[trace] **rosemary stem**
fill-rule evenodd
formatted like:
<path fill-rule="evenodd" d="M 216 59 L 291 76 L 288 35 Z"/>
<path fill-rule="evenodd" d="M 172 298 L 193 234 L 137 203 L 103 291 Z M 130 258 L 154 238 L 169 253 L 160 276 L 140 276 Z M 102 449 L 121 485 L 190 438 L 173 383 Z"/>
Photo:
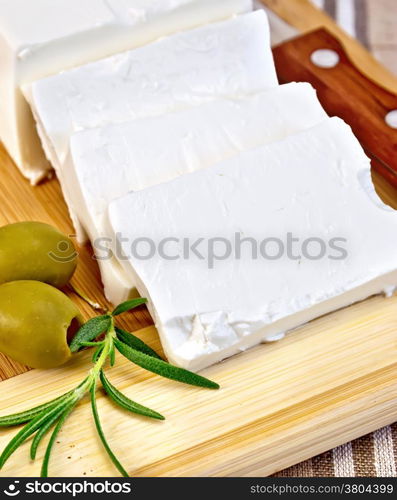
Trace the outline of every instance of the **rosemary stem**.
<path fill-rule="evenodd" d="M 84 394 L 89 390 L 90 390 L 93 385 L 97 383 L 101 372 L 111 352 L 113 345 L 113 340 L 116 336 L 116 334 L 114 322 L 114 318 L 112 316 L 110 325 L 103 342 L 103 348 L 99 357 L 91 371 L 86 383 L 82 388 L 84 390 Z"/>

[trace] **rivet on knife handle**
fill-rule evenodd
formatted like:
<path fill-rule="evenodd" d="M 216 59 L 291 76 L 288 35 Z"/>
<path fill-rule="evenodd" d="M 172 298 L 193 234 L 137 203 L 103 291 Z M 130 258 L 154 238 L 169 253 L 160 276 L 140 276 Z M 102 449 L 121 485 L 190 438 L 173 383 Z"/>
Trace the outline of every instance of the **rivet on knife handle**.
<path fill-rule="evenodd" d="M 275 61 L 280 83 L 285 83 L 293 81 L 308 81 L 316 88 L 321 103 L 330 116 L 339 116 L 349 124 L 365 149 L 371 157 L 381 161 L 373 161 L 373 167 L 390 182 L 397 187 L 397 96 L 385 89 L 368 78 L 353 64 L 340 42 L 325 29 L 319 29 L 286 42 L 273 49 Z"/>

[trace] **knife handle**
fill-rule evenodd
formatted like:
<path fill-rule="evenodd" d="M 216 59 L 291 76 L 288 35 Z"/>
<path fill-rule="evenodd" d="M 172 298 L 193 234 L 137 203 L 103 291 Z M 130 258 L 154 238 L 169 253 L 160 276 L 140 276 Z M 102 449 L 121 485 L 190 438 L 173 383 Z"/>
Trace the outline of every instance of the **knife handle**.
<path fill-rule="evenodd" d="M 397 96 L 369 79 L 353 64 L 340 42 L 325 29 L 320 29 L 308 33 L 276 46 L 273 50 L 276 67 L 280 83 L 296 81 L 310 82 L 317 91 L 319 99 L 327 113 L 331 116 L 338 116 L 348 123 L 364 148 L 372 159 L 372 167 L 397 188 L 397 128 L 393 128 L 386 123 L 386 116 L 391 112 L 397 109 Z M 326 68 L 320 67 L 312 61 L 312 54 L 316 51 L 322 49 L 331 50 L 340 58 L 335 66 Z"/>

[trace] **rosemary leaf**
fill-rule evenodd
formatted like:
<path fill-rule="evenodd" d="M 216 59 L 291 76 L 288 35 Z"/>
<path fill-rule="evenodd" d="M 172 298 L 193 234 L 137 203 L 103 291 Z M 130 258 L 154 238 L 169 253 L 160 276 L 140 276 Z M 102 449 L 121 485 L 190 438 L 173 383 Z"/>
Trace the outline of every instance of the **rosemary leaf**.
<path fill-rule="evenodd" d="M 81 345 L 83 347 L 98 347 L 99 345 L 103 345 L 103 341 L 99 342 L 81 342 L 80 346 Z"/>
<path fill-rule="evenodd" d="M 43 424 L 36 434 L 32 442 L 30 452 L 30 456 L 32 460 L 35 460 L 37 452 L 38 446 L 54 424 L 56 423 L 64 411 L 64 408 L 60 408 L 57 413 L 53 415 Z"/>
<path fill-rule="evenodd" d="M 139 404 L 133 401 L 126 396 L 110 383 L 103 371 L 101 371 L 100 376 L 101 381 L 105 391 L 112 400 L 121 407 L 133 413 L 159 420 L 165 420 L 165 417 L 157 412 Z"/>
<path fill-rule="evenodd" d="M 130 347 L 143 353 L 149 356 L 154 357 L 158 359 L 162 359 L 154 350 L 139 338 L 132 334 L 123 330 L 116 326 L 115 329 L 118 339 L 122 342 L 126 344 Z"/>
<path fill-rule="evenodd" d="M 82 347 L 84 342 L 90 342 L 96 339 L 100 335 L 105 332 L 110 328 L 111 324 L 111 319 L 109 315 L 105 315 L 99 316 L 93 318 L 84 324 L 79 330 L 75 336 L 70 344 L 70 349 L 73 353 L 78 351 Z"/>
<path fill-rule="evenodd" d="M 112 342 L 110 347 L 109 356 L 110 365 L 112 368 L 115 364 L 116 359 L 115 356 L 115 349 L 114 342 Z"/>
<path fill-rule="evenodd" d="M 112 451 L 107 441 L 102 428 L 97 408 L 96 399 L 96 383 L 93 384 L 90 391 L 91 395 L 91 403 L 93 415 L 97 431 L 100 438 L 105 449 L 113 463 L 122 475 L 124 477 L 129 477 L 129 475 Z"/>
<path fill-rule="evenodd" d="M 132 299 L 122 303 L 116 307 L 114 311 L 112 312 L 112 316 L 117 316 L 123 313 L 131 310 L 139 306 L 147 303 L 147 299 L 145 298 L 139 298 L 135 299 Z"/>
<path fill-rule="evenodd" d="M 44 457 L 41 470 L 41 477 L 46 478 L 48 477 L 48 467 L 52 449 L 55 443 L 57 437 L 63 425 L 70 414 L 73 410 L 76 404 L 76 401 L 74 401 L 68 405 L 64 408 L 60 418 L 52 434 L 47 447 Z"/>
<path fill-rule="evenodd" d="M 166 362 L 149 356 L 130 347 L 117 339 L 114 339 L 115 346 L 121 354 L 135 364 L 147 370 L 166 378 L 187 384 L 212 389 L 219 389 L 219 385 L 199 375 L 184 369 L 176 367 Z"/>
<path fill-rule="evenodd" d="M 2 468 L 8 459 L 24 441 L 28 438 L 39 429 L 40 429 L 42 425 L 46 423 L 48 419 L 58 412 L 60 408 L 67 408 L 69 401 L 66 400 L 61 402 L 50 410 L 45 410 L 24 426 L 21 430 L 8 444 L 0 457 L 0 469 Z"/>
<path fill-rule="evenodd" d="M 23 412 L 18 413 L 11 415 L 0 417 L 0 427 L 11 427 L 20 425 L 31 421 L 37 416 L 46 410 L 50 409 L 65 399 L 73 393 L 74 389 L 67 393 L 53 400 Z"/>
<path fill-rule="evenodd" d="M 103 350 L 104 346 L 102 345 L 100 345 L 95 351 L 92 357 L 92 361 L 95 365 L 96 364 Z"/>

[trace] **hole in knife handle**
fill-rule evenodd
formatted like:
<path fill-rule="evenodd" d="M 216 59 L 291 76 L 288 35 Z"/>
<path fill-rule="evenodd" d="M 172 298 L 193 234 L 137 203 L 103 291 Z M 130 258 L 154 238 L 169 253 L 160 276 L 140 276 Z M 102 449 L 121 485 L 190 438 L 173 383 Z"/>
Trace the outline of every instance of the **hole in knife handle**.
<path fill-rule="evenodd" d="M 386 124 L 390 127 L 394 129 L 397 129 L 397 108 L 396 110 L 392 110 L 386 114 L 385 119 Z"/>
<path fill-rule="evenodd" d="M 312 63 L 316 66 L 320 68 L 329 69 L 336 67 L 340 61 L 340 57 L 338 53 L 334 50 L 330 49 L 318 49 L 311 53 L 310 59 Z"/>

